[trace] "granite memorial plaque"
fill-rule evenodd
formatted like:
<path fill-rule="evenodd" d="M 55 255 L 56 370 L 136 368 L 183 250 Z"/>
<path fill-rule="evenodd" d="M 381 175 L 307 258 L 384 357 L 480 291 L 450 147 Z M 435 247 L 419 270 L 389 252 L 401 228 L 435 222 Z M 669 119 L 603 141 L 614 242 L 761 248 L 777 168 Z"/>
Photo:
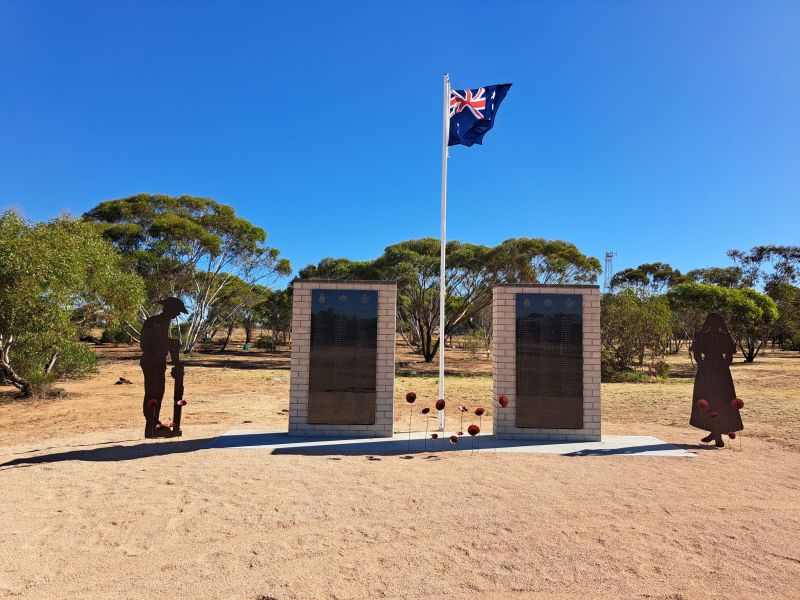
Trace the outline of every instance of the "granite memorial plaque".
<path fill-rule="evenodd" d="M 516 298 L 516 426 L 524 428 L 563 429 L 581 429 L 583 425 L 583 373 L 582 296 L 575 294 L 539 294 L 517 293 Z"/>
<path fill-rule="evenodd" d="M 365 290 L 314 289 L 311 295 L 311 319 L 309 377 L 308 424 L 369 425 L 375 424 L 377 351 L 378 291 Z"/>

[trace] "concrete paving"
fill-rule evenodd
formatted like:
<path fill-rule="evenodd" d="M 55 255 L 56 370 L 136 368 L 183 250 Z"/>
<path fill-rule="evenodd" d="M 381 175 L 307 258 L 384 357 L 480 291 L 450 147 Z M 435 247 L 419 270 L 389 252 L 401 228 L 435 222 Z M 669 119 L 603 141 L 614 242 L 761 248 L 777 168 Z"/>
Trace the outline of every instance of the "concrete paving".
<path fill-rule="evenodd" d="M 343 455 L 395 455 L 431 452 L 471 452 L 474 441 L 475 452 L 505 452 L 557 454 L 567 456 L 607 456 L 611 455 L 665 457 L 695 457 L 694 447 L 681 444 L 672 444 L 651 436 L 603 436 L 601 442 L 559 442 L 549 441 L 535 442 L 519 440 L 498 440 L 489 434 L 475 437 L 463 436 L 457 445 L 450 444 L 448 437 L 434 441 L 420 433 L 412 433 L 410 443 L 408 434 L 399 433 L 391 438 L 355 438 L 293 437 L 282 431 L 231 430 L 209 442 L 204 448 L 244 448 L 269 450 L 271 454 Z"/>

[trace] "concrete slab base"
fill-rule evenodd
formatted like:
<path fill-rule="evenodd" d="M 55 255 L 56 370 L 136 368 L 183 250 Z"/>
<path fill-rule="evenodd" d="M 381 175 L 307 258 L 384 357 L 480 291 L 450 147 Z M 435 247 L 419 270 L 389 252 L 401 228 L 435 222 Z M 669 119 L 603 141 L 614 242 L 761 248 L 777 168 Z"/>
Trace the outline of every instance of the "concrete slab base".
<path fill-rule="evenodd" d="M 483 435 L 473 438 L 463 436 L 457 445 L 450 444 L 448 436 L 443 439 L 433 440 L 421 433 L 412 433 L 410 441 L 408 434 L 397 434 L 391 438 L 362 438 L 358 439 L 290 436 L 283 431 L 231 430 L 209 442 L 204 448 L 244 448 L 269 450 L 272 454 L 344 455 L 392 455 L 429 452 L 470 452 L 474 446 L 476 452 L 504 452 L 557 454 L 567 456 L 603 456 L 614 455 L 670 457 L 695 457 L 691 446 L 672 444 L 651 436 L 603 436 L 601 442 L 565 442 L 512 440 L 496 439 L 490 435 Z"/>

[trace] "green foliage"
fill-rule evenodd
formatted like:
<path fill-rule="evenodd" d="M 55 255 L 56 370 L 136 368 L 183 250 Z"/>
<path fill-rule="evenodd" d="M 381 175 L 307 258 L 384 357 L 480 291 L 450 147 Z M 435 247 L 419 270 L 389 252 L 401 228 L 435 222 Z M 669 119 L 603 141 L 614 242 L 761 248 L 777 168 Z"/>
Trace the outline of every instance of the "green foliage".
<path fill-rule="evenodd" d="M 778 310 L 775 301 L 768 296 L 748 288 L 730 288 L 698 283 L 684 283 L 672 288 L 666 295 L 673 310 L 692 317 L 691 329 L 695 333 L 709 312 L 716 311 L 723 315 L 730 328 L 730 332 L 743 354 L 746 362 L 753 362 L 771 333 L 778 318 Z"/>
<path fill-rule="evenodd" d="M 737 266 L 722 268 L 714 267 L 691 270 L 687 274 L 688 278 L 699 283 L 703 283 L 715 285 L 723 287 L 733 288 L 748 287 L 745 283 L 745 275 L 743 269 Z"/>
<path fill-rule="evenodd" d="M 382 275 L 379 269 L 373 261 L 354 261 L 344 258 L 335 259 L 335 258 L 328 257 L 323 259 L 316 265 L 309 265 L 299 271 L 298 275 L 300 279 L 319 279 L 342 280 L 372 280 L 381 279 Z"/>
<path fill-rule="evenodd" d="M 26 395 L 33 393 L 32 382 L 44 383 L 52 378 L 83 373 L 93 365 L 85 347 L 76 344 L 80 328 L 88 324 L 99 323 L 108 324 L 133 317 L 144 296 L 142 282 L 138 277 L 124 272 L 120 258 L 111 246 L 99 236 L 91 225 L 63 216 L 48 222 L 30 225 L 14 212 L 0 213 L 0 347 L 0 376 L 17 387 Z"/>
<path fill-rule="evenodd" d="M 602 269 L 598 258 L 584 255 L 574 244 L 558 240 L 546 240 L 539 238 L 511 238 L 498 245 L 493 252 L 493 266 L 501 282 L 506 283 L 575 284 L 595 284 Z"/>
<path fill-rule="evenodd" d="M 601 376 L 606 380 L 611 380 L 616 372 L 631 370 L 636 363 L 641 367 L 648 356 L 651 368 L 665 354 L 672 329 L 672 316 L 665 298 L 659 296 L 642 298 L 633 289 L 626 289 L 617 294 L 604 294 L 601 300 Z"/>
<path fill-rule="evenodd" d="M 761 281 L 765 284 L 776 283 L 784 283 L 795 284 L 800 278 L 800 246 L 761 245 L 752 248 L 748 251 L 734 250 L 728 251 L 728 256 L 734 260 L 743 273 L 743 287 L 752 287 Z M 769 270 L 764 267 L 770 266 Z"/>
<path fill-rule="evenodd" d="M 635 268 L 629 268 L 618 272 L 613 275 L 610 283 L 612 292 L 624 289 L 632 289 L 642 296 L 662 293 L 666 289 L 683 281 L 687 280 L 687 276 L 682 275 L 680 271 L 672 268 L 669 264 L 658 262 L 642 264 Z"/>
<path fill-rule="evenodd" d="M 84 215 L 84 219 L 95 224 L 106 238 L 122 252 L 131 267 L 147 281 L 147 296 L 150 309 L 155 300 L 169 296 L 182 297 L 190 310 L 189 324 L 184 340 L 184 351 L 191 351 L 198 340 L 215 327 L 220 316 L 228 320 L 258 299 L 248 291 L 248 286 L 263 285 L 273 279 L 291 272 L 289 261 L 280 257 L 279 251 L 266 245 L 266 231 L 236 214 L 233 208 L 209 198 L 140 194 L 131 197 L 103 202 Z M 245 300 L 237 303 L 230 295 L 244 291 Z"/>
<path fill-rule="evenodd" d="M 125 343 L 131 341 L 131 335 L 128 330 L 127 330 L 118 324 L 114 324 L 103 330 L 100 340 L 100 343 Z"/>
<path fill-rule="evenodd" d="M 257 339 L 255 343 L 255 347 L 261 349 L 266 349 L 272 351 L 276 349 L 277 345 L 277 341 L 274 337 L 261 334 Z"/>
<path fill-rule="evenodd" d="M 800 350 L 800 288 L 782 282 L 774 281 L 767 285 L 766 291 L 771 298 L 775 300 L 779 315 L 774 332 L 780 344 L 784 349 L 793 350 Z"/>
<path fill-rule="evenodd" d="M 285 341 L 287 335 L 291 328 L 292 313 L 291 298 L 290 290 L 275 291 L 271 290 L 263 300 L 254 306 L 252 310 L 252 317 L 259 326 L 270 330 L 276 339 L 279 332 Z"/>

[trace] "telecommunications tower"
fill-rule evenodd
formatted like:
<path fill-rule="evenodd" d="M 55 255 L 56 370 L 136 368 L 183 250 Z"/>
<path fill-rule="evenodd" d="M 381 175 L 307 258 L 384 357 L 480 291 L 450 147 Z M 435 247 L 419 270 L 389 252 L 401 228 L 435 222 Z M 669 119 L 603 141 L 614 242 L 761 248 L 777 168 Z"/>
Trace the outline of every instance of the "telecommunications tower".
<path fill-rule="evenodd" d="M 607 250 L 605 253 L 604 283 L 603 290 L 604 292 L 608 292 L 610 288 L 612 278 L 614 274 L 614 258 L 616 257 L 617 253 L 611 250 Z"/>

